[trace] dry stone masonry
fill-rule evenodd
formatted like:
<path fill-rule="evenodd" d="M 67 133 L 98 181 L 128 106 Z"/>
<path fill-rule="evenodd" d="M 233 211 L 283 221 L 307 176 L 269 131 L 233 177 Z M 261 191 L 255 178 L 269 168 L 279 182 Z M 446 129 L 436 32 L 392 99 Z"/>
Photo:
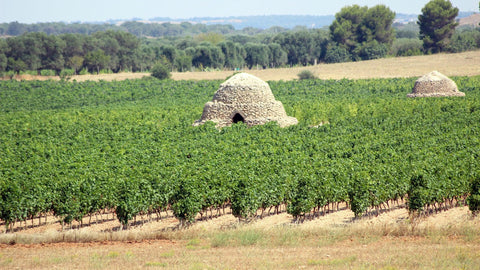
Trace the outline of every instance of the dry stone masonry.
<path fill-rule="evenodd" d="M 407 97 L 437 97 L 460 96 L 465 96 L 465 94 L 459 91 L 457 86 L 455 82 L 437 71 L 434 71 L 419 78 L 415 83 L 412 93 L 408 94 L 407 93 Z"/>
<path fill-rule="evenodd" d="M 271 90 L 268 84 L 260 79 L 252 75 L 244 73 L 240 73 L 233 76 L 222 84 L 214 95 L 213 100 L 205 104 L 201 119 L 196 121 L 193 126 L 203 125 L 207 121 L 212 121 L 216 123 L 219 128 L 231 125 L 232 123 L 243 122 L 248 126 L 261 125 L 271 121 L 276 121 L 281 128 L 299 123 L 296 118 L 287 116 L 283 104 L 275 99 Z"/>

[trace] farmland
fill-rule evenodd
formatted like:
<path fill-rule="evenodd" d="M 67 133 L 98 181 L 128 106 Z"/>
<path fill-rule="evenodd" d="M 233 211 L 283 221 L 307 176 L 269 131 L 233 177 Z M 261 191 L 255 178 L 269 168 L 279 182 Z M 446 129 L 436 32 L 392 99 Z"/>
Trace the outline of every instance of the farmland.
<path fill-rule="evenodd" d="M 243 220 L 255 219 L 264 211 L 273 213 L 276 208 L 291 221 L 300 222 L 327 216 L 339 206 L 358 216 L 374 216 L 385 211 L 393 211 L 403 203 L 413 179 L 420 177 L 425 180 L 423 214 L 434 214 L 457 205 L 464 205 L 471 179 L 479 178 L 480 132 L 480 76 L 453 77 L 466 98 L 407 99 L 405 95 L 411 91 L 415 78 L 402 78 L 346 80 L 271 81 L 270 86 L 277 100 L 282 101 L 288 114 L 297 118 L 300 125 L 282 129 L 273 123 L 251 128 L 238 124 L 218 131 L 211 123 L 197 128 L 190 125 L 200 117 L 204 103 L 210 100 L 221 81 L 161 81 L 146 79 L 107 82 L 23 81 L 0 81 L 0 141 L 1 216 L 3 230 L 10 229 L 21 235 L 23 227 L 54 216 L 66 229 L 95 223 L 96 215 L 115 214 L 116 229 L 137 227 L 135 220 L 153 220 L 146 223 L 165 222 L 172 219 L 157 219 L 167 211 L 184 224 L 195 219 L 223 215 L 224 208 Z M 203 239 L 193 246 L 216 246 L 215 242 L 203 243 Z M 462 250 L 464 257 L 474 261 L 479 259 Z M 318 259 L 311 261 L 311 266 L 324 263 Z M 324 232 L 309 232 L 317 236 Z"/>

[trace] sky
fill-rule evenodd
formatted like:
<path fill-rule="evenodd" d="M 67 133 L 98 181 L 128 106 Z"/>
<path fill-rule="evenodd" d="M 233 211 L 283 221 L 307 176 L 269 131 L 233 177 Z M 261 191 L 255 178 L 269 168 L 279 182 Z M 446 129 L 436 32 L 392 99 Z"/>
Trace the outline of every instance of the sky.
<path fill-rule="evenodd" d="M 342 7 L 355 4 L 363 6 L 373 6 L 379 4 L 384 4 L 397 13 L 420 14 L 422 7 L 430 0 L 392 0 L 388 1 L 374 0 L 296 0 L 292 1 L 281 0 L 155 0 L 50 0 L 0 0 L 0 23 L 17 21 L 21 23 L 54 22 L 96 22 L 110 20 L 120 20 L 136 18 L 147 19 L 158 17 L 168 17 L 176 19 L 186 19 L 196 17 L 217 17 L 263 15 L 335 15 Z M 478 11 L 479 5 L 478 0 L 451 0 L 452 4 L 462 11 Z"/>

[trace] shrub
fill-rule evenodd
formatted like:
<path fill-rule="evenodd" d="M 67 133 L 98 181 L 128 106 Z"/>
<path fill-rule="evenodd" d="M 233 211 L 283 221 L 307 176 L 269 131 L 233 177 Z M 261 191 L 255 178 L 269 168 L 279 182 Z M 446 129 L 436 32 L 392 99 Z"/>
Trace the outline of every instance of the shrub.
<path fill-rule="evenodd" d="M 47 69 L 43 69 L 45 70 L 41 70 L 40 73 L 41 76 L 55 76 L 56 74 L 57 73 L 53 70 Z"/>
<path fill-rule="evenodd" d="M 156 64 L 153 67 L 151 71 L 151 76 L 161 80 L 170 78 L 170 68 L 168 64 L 163 61 L 161 61 Z"/>
<path fill-rule="evenodd" d="M 417 38 L 401 38 L 397 39 L 393 42 L 391 50 L 391 54 L 395 56 L 406 56 L 421 55 L 422 53 L 423 45 L 422 41 Z"/>
<path fill-rule="evenodd" d="M 428 181 L 423 174 L 418 174 L 420 175 L 415 175 L 411 177 L 410 182 L 410 186 L 407 192 L 408 198 L 407 206 L 410 214 L 422 212 L 424 208 L 428 201 Z"/>
<path fill-rule="evenodd" d="M 113 73 L 112 70 L 108 69 L 101 69 L 99 72 L 99 74 L 112 74 Z"/>
<path fill-rule="evenodd" d="M 476 177 L 470 184 L 470 195 L 467 199 L 467 203 L 469 207 L 469 209 L 475 217 L 479 212 L 480 214 L 480 177 Z"/>
<path fill-rule="evenodd" d="M 360 46 L 354 50 L 354 54 L 361 58 L 363 60 L 369 60 L 382 58 L 386 56 L 388 52 L 388 48 L 387 44 L 381 44 L 374 40 L 373 42 L 365 43 L 364 43 Z"/>
<path fill-rule="evenodd" d="M 84 68 L 85 69 L 80 70 L 78 74 L 81 75 L 87 75 L 88 74 L 88 70 Z"/>
<path fill-rule="evenodd" d="M 450 45 L 448 49 L 451 52 L 455 52 L 453 53 L 467 51 L 476 49 L 480 44 L 480 31 L 473 29 L 470 30 L 458 31 L 457 30 L 453 36 L 452 36 Z"/>
<path fill-rule="evenodd" d="M 34 70 L 26 70 L 24 71 L 20 71 L 19 74 L 20 75 L 26 74 L 35 76 L 38 75 L 38 71 Z"/>
<path fill-rule="evenodd" d="M 73 69 L 63 69 L 60 73 L 60 77 L 63 78 L 68 77 L 66 76 L 71 76 L 75 75 L 75 70 Z"/>
<path fill-rule="evenodd" d="M 298 76 L 300 80 L 312 79 L 316 79 L 316 76 L 309 70 L 304 70 L 297 74 L 297 76 Z"/>
<path fill-rule="evenodd" d="M 345 48 L 337 45 L 332 45 L 334 46 L 328 46 L 327 49 L 325 56 L 325 59 L 324 59 L 326 63 L 334 63 L 347 62 L 351 61 L 351 56 Z"/>

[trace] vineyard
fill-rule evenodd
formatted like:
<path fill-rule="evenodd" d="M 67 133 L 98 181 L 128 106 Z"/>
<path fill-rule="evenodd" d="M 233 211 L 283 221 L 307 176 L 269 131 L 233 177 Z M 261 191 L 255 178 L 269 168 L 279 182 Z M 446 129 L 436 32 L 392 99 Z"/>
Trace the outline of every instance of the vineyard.
<path fill-rule="evenodd" d="M 160 216 L 168 209 L 184 224 L 194 221 L 197 216 L 205 217 L 220 214 L 228 207 L 236 217 L 247 220 L 257 218 L 259 213 L 286 210 L 297 221 L 323 214 L 345 202 L 357 216 L 391 208 L 397 200 L 406 199 L 411 213 L 428 213 L 468 202 L 474 212 L 480 208 L 480 77 L 453 77 L 465 98 L 448 98 L 409 99 L 405 95 L 411 91 L 416 78 L 394 79 L 281 81 L 269 83 L 276 99 L 282 101 L 288 114 L 300 120 L 298 125 L 280 129 L 275 123 L 249 128 L 241 123 L 219 130 L 211 123 L 193 128 L 192 123 L 200 117 L 204 105 L 218 88 L 220 81 L 164 81 L 145 79 L 108 82 L 24 81 L 0 81 L 0 222 L 8 231 L 17 222 L 27 222 L 53 213 L 65 225 L 104 212 L 113 213 L 126 229 L 138 215 Z"/>

